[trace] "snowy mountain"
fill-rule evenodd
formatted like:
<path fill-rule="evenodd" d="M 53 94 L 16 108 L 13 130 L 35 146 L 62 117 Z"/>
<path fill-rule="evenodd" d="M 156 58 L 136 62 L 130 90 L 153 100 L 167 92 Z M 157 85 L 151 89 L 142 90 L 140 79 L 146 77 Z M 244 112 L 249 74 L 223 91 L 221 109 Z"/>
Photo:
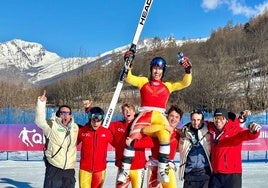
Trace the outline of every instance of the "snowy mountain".
<path fill-rule="evenodd" d="M 17 39 L 6 42 L 0 44 L 0 74 L 1 72 L 0 80 L 6 80 L 13 81 L 17 83 L 21 83 L 33 85 L 38 85 L 56 81 L 59 78 L 64 76 L 70 72 L 78 69 L 85 65 L 89 65 L 97 61 L 102 63 L 102 66 L 105 66 L 111 62 L 111 54 L 118 53 L 116 54 L 124 53 L 129 47 L 129 45 L 123 46 L 107 52 L 105 52 L 96 57 L 81 57 L 63 58 L 59 56 L 55 53 L 45 50 L 43 46 L 37 43 L 24 41 Z M 152 49 L 158 45 L 167 45 L 174 41 L 178 46 L 187 41 L 179 41 L 172 38 L 168 38 L 163 40 L 151 39 L 145 39 L 140 41 L 137 45 L 137 51 L 146 51 Z M 195 40 L 196 41 L 204 41 L 208 39 L 206 38 Z"/>

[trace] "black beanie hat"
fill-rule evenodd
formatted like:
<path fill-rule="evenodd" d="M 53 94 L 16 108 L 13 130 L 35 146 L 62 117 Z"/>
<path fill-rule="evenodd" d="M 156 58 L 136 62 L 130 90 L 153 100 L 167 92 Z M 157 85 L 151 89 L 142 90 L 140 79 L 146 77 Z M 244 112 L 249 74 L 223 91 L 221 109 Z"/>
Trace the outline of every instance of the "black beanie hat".
<path fill-rule="evenodd" d="M 214 113 L 214 117 L 217 116 L 224 116 L 227 120 L 228 118 L 228 111 L 226 109 L 222 108 L 217 108 Z"/>

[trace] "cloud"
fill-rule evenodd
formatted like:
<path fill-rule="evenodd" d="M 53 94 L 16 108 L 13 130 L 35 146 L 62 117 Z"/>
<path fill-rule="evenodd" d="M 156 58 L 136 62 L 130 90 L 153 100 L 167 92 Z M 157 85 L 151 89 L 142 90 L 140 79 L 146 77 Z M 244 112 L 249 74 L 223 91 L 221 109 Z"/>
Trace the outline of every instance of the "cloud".
<path fill-rule="evenodd" d="M 203 0 L 202 3 L 202 7 L 207 10 L 213 10 L 215 9 L 223 3 L 223 1 L 221 0 Z"/>
<path fill-rule="evenodd" d="M 267 0 L 260 4 L 256 5 L 252 7 L 246 5 L 244 0 L 202 0 L 202 4 L 201 6 L 207 11 L 216 9 L 223 5 L 227 6 L 230 11 L 235 15 L 243 15 L 247 17 L 249 17 L 257 15 L 262 13 L 266 10 L 264 9 L 268 10 L 268 2 Z"/>
<path fill-rule="evenodd" d="M 231 10 L 234 15 L 245 15 L 246 17 L 250 17 L 255 15 L 258 14 L 257 10 L 255 8 L 249 7 L 240 3 L 239 1 L 235 0 L 231 0 L 228 5 L 229 9 Z"/>
<path fill-rule="evenodd" d="M 255 7 L 261 15 L 262 12 L 263 14 L 265 10 L 268 11 L 268 1 L 267 1 L 263 2 L 263 3 L 256 6 Z"/>

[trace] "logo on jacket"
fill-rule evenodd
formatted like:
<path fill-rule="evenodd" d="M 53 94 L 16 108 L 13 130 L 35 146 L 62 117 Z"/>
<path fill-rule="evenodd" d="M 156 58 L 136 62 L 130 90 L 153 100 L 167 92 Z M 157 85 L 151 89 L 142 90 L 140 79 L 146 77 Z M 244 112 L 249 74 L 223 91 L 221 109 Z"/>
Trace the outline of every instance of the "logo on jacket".
<path fill-rule="evenodd" d="M 117 131 L 120 132 L 125 132 L 125 129 L 123 128 L 118 128 Z"/>
<path fill-rule="evenodd" d="M 89 133 L 82 133 L 82 135 L 81 133 L 82 137 L 90 137 L 92 135 Z"/>

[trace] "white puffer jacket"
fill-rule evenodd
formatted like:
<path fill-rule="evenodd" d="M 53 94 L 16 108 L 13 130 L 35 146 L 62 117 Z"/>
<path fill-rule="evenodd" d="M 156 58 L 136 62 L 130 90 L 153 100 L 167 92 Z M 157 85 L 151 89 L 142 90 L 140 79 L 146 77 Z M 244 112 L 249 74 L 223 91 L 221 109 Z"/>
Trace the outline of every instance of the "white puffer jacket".
<path fill-rule="evenodd" d="M 57 117 L 50 120 L 46 120 L 46 102 L 42 102 L 39 98 L 38 100 L 36 108 L 35 124 L 42 129 L 44 134 L 49 140 L 45 153 L 46 158 L 49 163 L 54 166 L 61 169 L 75 169 L 76 159 L 77 147 L 76 147 L 78 131 L 78 124 L 74 123 L 73 118 L 67 126 L 62 125 L 61 118 Z"/>

